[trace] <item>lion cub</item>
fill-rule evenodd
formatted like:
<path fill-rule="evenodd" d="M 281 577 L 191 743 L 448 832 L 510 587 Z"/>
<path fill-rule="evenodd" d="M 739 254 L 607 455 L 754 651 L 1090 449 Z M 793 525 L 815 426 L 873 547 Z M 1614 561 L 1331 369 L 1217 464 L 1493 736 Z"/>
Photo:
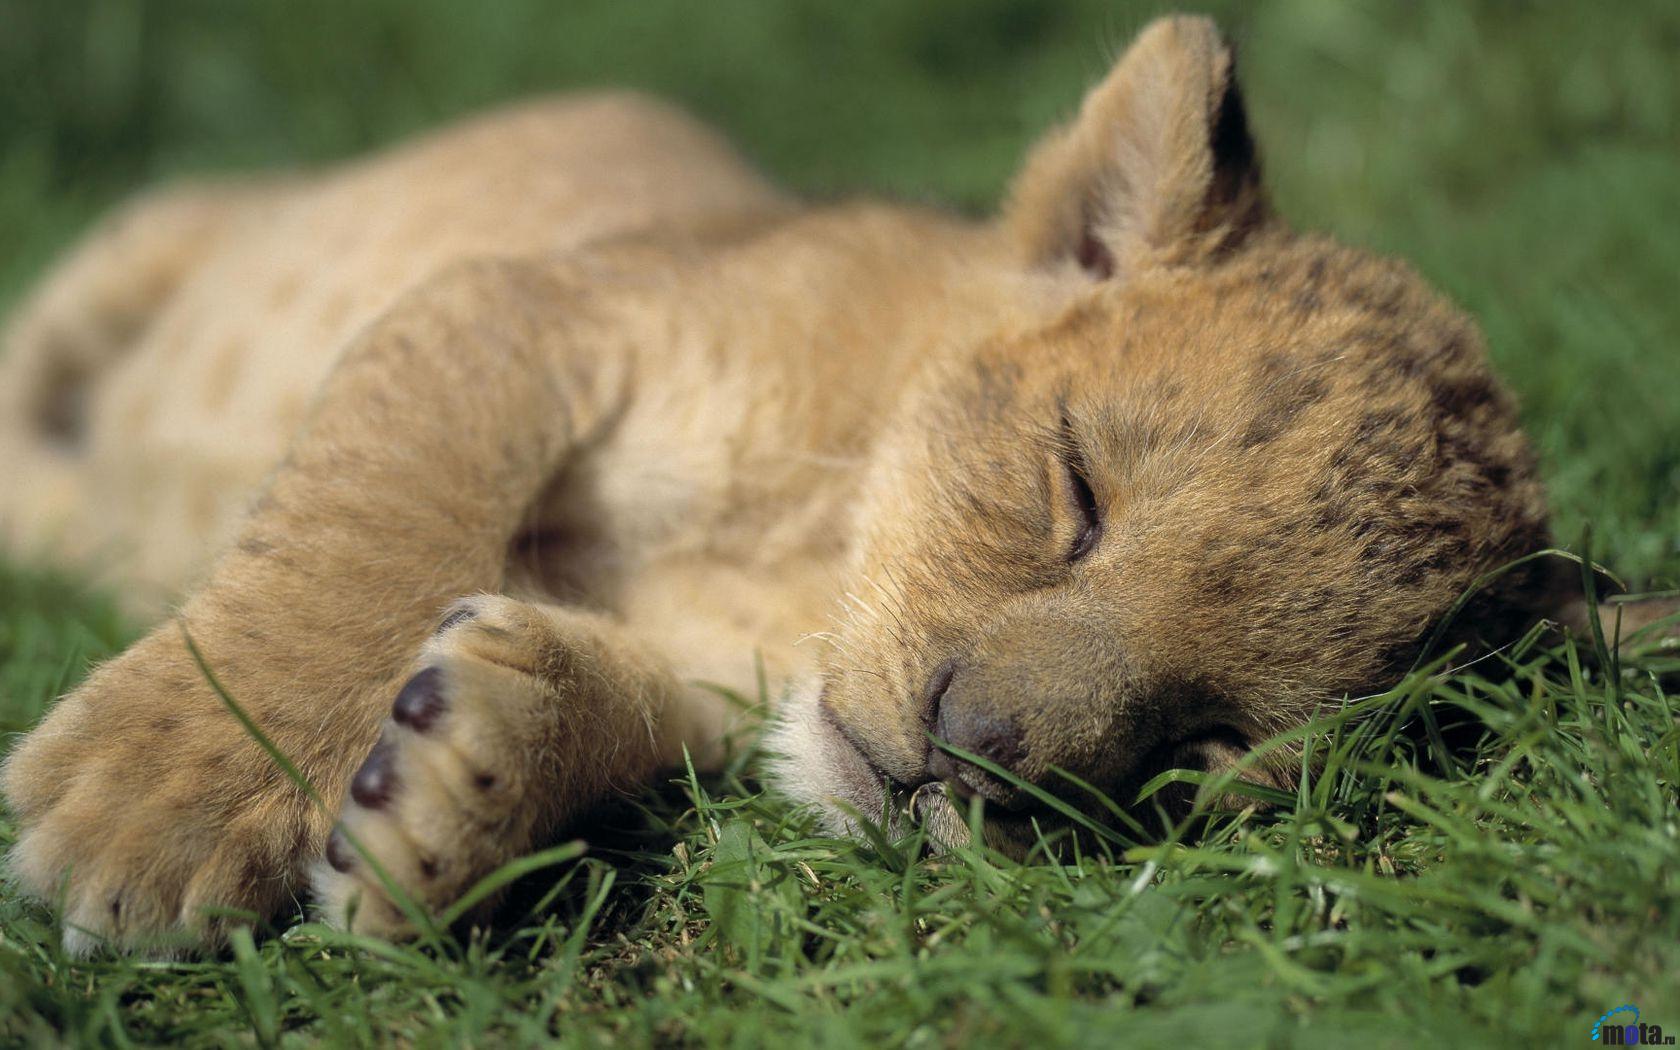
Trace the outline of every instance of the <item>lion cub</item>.
<path fill-rule="evenodd" d="M 1488 372 L 1475 329 L 1402 266 L 1292 231 L 1268 209 L 1227 46 L 1206 19 L 1171 18 L 1149 26 L 1072 119 L 1031 152 L 1000 219 L 985 224 L 886 203 L 804 208 L 756 176 L 716 137 L 670 109 L 627 95 L 563 100 L 505 112 L 317 178 L 183 190 L 133 205 L 62 264 L 13 320 L 0 388 L 0 519 L 14 551 L 49 552 L 108 574 L 141 609 L 186 594 L 170 619 L 67 696 L 6 761 L 3 790 L 21 829 L 10 870 L 28 892 L 64 900 L 70 948 L 216 942 L 228 908 L 269 915 L 309 880 L 328 917 L 391 936 L 406 927 L 369 858 L 423 905 L 446 906 L 477 878 L 682 757 L 713 758 L 734 717 L 711 683 L 754 693 L 759 653 L 782 703 L 773 737 L 782 789 L 824 808 L 838 829 L 918 792 L 922 815 L 951 829 L 955 797 L 983 797 L 1002 843 L 1037 811 L 1011 784 L 930 744 L 932 736 L 1051 789 L 1062 769 L 1119 797 L 1161 768 L 1223 766 L 1324 702 L 1389 683 L 1472 579 L 1547 541 L 1542 493 L 1508 399 Z M 1517 574 L 1463 619 L 1493 637 L 1535 614 L 1539 582 Z M 289 780 L 208 686 L 187 637 L 220 683 L 329 804 L 319 807 Z"/>

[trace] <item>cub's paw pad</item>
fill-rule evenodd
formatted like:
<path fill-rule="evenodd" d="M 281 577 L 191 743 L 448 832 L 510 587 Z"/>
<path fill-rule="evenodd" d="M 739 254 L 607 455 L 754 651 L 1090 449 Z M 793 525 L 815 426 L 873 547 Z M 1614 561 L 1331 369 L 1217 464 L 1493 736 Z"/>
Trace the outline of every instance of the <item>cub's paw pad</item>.
<path fill-rule="evenodd" d="M 362 765 L 353 776 L 350 789 L 351 797 L 355 803 L 368 809 L 381 809 L 388 803 L 399 785 L 394 768 L 393 747 L 388 737 L 382 736 Z"/>
<path fill-rule="evenodd" d="M 314 876 L 317 895 L 329 921 L 352 922 L 356 930 L 394 937 L 411 931 L 403 910 L 396 905 L 377 869 L 381 869 L 415 904 L 432 913 L 450 906 L 478 879 L 527 847 L 531 818 L 520 792 L 532 742 L 527 720 L 548 701 L 548 685 L 536 675 L 545 638 L 540 623 L 522 615 L 520 602 L 486 598 L 470 600 L 472 616 L 459 616 L 424 645 L 421 668 L 399 688 L 383 733 L 351 780 L 344 810 Z"/>
<path fill-rule="evenodd" d="M 392 718 L 398 724 L 420 733 L 429 731 L 445 711 L 447 706 L 440 668 L 433 666 L 421 670 L 402 687 L 393 705 Z"/>

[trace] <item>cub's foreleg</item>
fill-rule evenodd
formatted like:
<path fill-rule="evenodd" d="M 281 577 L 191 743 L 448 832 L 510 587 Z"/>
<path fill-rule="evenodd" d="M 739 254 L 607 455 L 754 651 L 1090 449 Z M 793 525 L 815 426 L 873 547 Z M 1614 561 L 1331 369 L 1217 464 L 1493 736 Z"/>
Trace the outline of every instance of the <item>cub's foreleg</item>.
<path fill-rule="evenodd" d="M 456 603 L 435 635 L 423 645 L 413 676 L 401 687 L 375 746 L 351 781 L 349 797 L 314 879 L 316 894 L 329 920 L 388 937 L 408 931 L 408 923 L 351 837 L 422 907 L 434 912 L 454 902 L 480 877 L 539 844 L 586 808 L 612 792 L 645 784 L 657 765 L 657 720 L 678 686 L 664 660 L 646 652 L 613 622 L 595 613 L 483 595 Z"/>
<path fill-rule="evenodd" d="M 12 752 L 0 782 L 20 828 L 10 867 L 24 889 L 50 901 L 64 894 L 67 943 L 73 948 L 215 942 L 229 908 L 267 915 L 298 890 L 310 858 L 320 855 L 334 820 L 288 780 L 212 692 L 183 639 L 186 631 L 231 695 L 327 800 L 341 799 L 420 647 L 452 598 L 502 588 L 508 548 L 534 498 L 579 449 L 598 439 L 625 394 L 622 329 L 601 316 L 602 289 L 582 291 L 545 269 L 508 262 L 461 266 L 414 291 L 346 350 L 306 426 L 204 588 L 168 623 L 98 670 Z"/>

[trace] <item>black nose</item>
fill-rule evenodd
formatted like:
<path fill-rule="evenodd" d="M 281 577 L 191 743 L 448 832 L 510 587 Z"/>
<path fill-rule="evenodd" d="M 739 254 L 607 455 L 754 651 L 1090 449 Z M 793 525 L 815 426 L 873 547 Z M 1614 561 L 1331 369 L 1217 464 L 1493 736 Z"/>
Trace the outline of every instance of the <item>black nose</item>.
<path fill-rule="evenodd" d="M 930 732 L 934 729 L 942 702 L 954 679 L 958 661 L 952 658 L 944 661 L 931 674 L 923 693 L 923 723 Z"/>
<path fill-rule="evenodd" d="M 947 660 L 931 677 L 927 691 L 929 727 L 936 738 L 987 760 L 1006 770 L 1014 772 L 1025 756 L 1022 730 L 1013 717 L 994 713 L 983 697 L 963 688 L 955 664 Z M 953 780 L 961 770 L 980 772 L 972 765 L 933 745 L 928 758 L 929 773 L 939 780 Z"/>

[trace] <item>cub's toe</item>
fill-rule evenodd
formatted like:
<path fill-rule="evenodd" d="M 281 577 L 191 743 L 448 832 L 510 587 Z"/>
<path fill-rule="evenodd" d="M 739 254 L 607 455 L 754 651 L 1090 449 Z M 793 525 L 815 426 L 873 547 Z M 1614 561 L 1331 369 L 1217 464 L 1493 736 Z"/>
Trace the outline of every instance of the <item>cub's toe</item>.
<path fill-rule="evenodd" d="M 416 732 L 425 732 L 431 729 L 446 710 L 447 704 L 444 696 L 441 670 L 435 666 L 422 669 L 404 685 L 393 704 L 392 717 L 395 722 Z"/>
<path fill-rule="evenodd" d="M 421 668 L 397 691 L 383 734 L 352 780 L 341 818 L 312 876 L 318 902 L 327 920 L 384 937 L 412 935 L 412 924 L 399 898 L 431 914 L 457 901 L 479 879 L 529 846 L 529 822 L 522 813 L 519 771 L 527 759 L 518 746 L 520 716 L 542 701 L 543 682 L 525 667 L 536 667 L 524 650 L 529 642 L 517 623 L 477 604 L 451 612 L 447 626 L 425 646 Z M 479 599 L 478 603 L 518 605 L 503 599 Z"/>

